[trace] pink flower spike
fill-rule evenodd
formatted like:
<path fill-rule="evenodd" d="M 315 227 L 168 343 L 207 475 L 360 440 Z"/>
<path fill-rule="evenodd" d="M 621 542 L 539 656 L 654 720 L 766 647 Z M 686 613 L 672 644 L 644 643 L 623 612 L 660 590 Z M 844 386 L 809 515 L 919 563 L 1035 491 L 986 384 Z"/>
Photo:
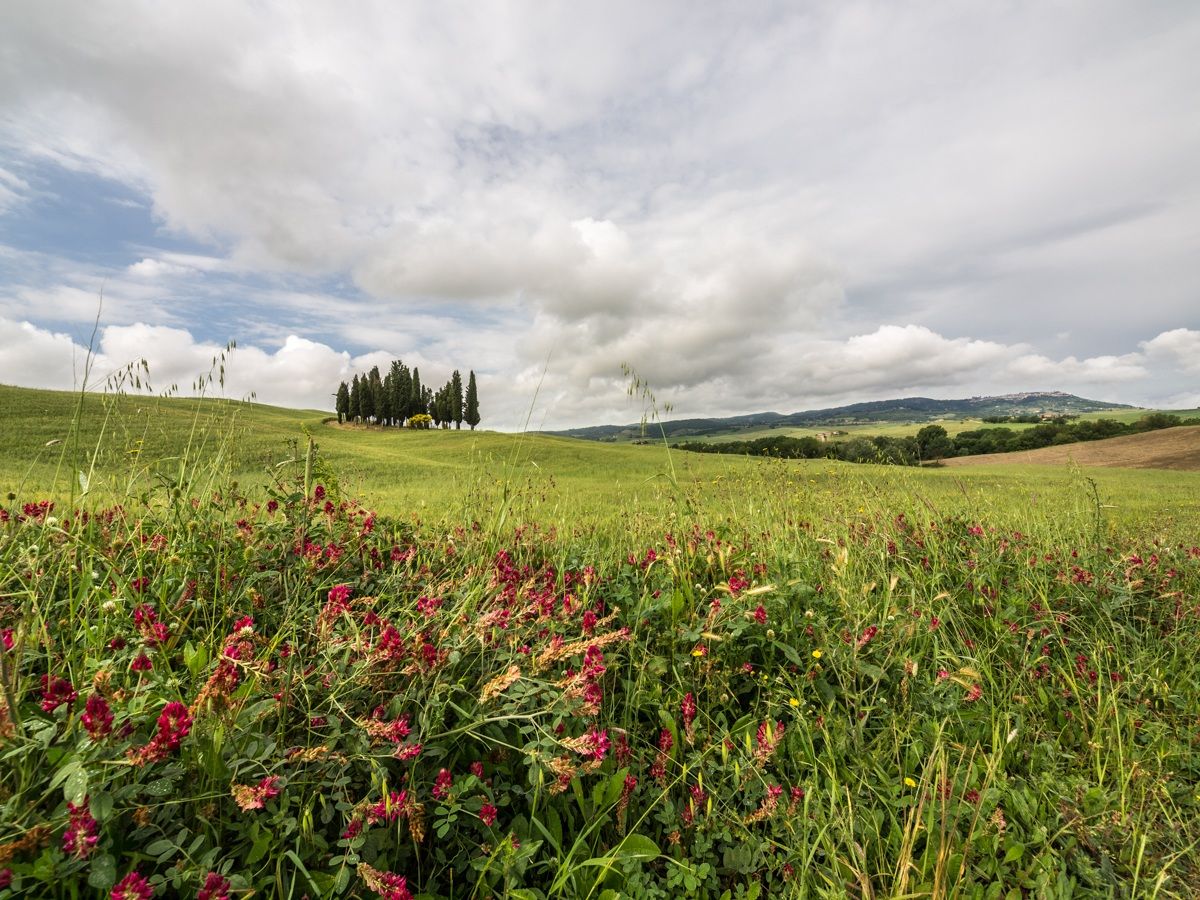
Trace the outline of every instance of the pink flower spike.
<path fill-rule="evenodd" d="M 144 877 L 135 870 L 124 877 L 112 890 L 110 896 L 112 900 L 151 900 L 154 892 L 152 887 Z"/>

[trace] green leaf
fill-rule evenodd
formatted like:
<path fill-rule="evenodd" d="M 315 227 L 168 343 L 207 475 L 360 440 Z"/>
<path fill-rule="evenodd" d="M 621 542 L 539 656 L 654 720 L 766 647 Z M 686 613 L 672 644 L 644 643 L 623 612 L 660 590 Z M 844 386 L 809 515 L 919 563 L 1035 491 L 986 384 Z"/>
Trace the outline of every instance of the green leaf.
<path fill-rule="evenodd" d="M 90 802 L 91 815 L 100 823 L 104 823 L 111 818 L 114 806 L 113 796 L 106 792 L 100 792 L 92 795 Z"/>
<path fill-rule="evenodd" d="M 629 835 L 615 848 L 613 852 L 625 858 L 647 861 L 657 858 L 660 854 L 659 846 L 650 838 L 637 832 Z"/>
<path fill-rule="evenodd" d="M 1024 853 L 1024 845 L 1018 842 L 1010 846 L 1004 857 L 1004 862 L 1008 863 L 1017 861 L 1021 859 Z"/>
<path fill-rule="evenodd" d="M 160 858 L 160 862 L 171 855 L 178 849 L 175 843 L 168 839 L 160 839 L 153 842 L 144 848 L 144 852 L 149 856 Z"/>
<path fill-rule="evenodd" d="M 110 854 L 105 853 L 95 857 L 92 861 L 88 878 L 89 886 L 102 891 L 106 891 L 112 887 L 116 880 L 116 865 L 115 858 Z"/>
<path fill-rule="evenodd" d="M 164 777 L 149 783 L 143 789 L 148 796 L 160 798 L 168 796 L 172 794 L 174 790 L 173 779 Z"/>
<path fill-rule="evenodd" d="M 86 769 L 80 766 L 68 776 L 64 784 L 64 796 L 67 801 L 77 805 L 81 804 L 87 795 L 88 777 Z"/>

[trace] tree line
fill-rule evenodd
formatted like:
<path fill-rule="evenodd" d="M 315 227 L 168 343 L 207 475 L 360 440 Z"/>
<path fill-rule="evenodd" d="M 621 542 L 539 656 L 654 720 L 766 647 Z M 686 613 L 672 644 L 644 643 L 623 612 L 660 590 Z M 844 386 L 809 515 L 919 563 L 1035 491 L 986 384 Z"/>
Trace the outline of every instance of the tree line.
<path fill-rule="evenodd" d="M 837 442 L 823 442 L 813 437 L 770 436 L 752 440 L 721 443 L 688 442 L 675 445 L 680 449 L 694 452 L 739 454 L 787 459 L 835 459 L 850 462 L 917 466 L 951 457 L 1030 450 L 1048 446 L 1103 439 L 1182 425 L 1200 425 L 1199 418 L 1184 419 L 1171 414 L 1153 413 L 1131 424 L 1109 419 L 1071 421 L 1066 417 L 1045 421 L 1023 430 L 1000 427 L 965 431 L 951 437 L 943 426 L 934 424 L 925 426 L 913 437 L 865 436 Z"/>
<path fill-rule="evenodd" d="M 377 365 L 364 375 L 355 374 L 349 384 L 343 381 L 337 389 L 335 407 L 339 423 L 352 422 L 396 427 L 425 428 L 434 427 L 449 428 L 452 423 L 459 430 L 464 420 L 472 431 L 481 422 L 475 373 L 470 370 L 465 392 L 460 370 L 455 370 L 448 382 L 436 391 L 422 384 L 418 367 L 410 369 L 399 359 L 391 363 L 386 375 L 382 375 Z"/>

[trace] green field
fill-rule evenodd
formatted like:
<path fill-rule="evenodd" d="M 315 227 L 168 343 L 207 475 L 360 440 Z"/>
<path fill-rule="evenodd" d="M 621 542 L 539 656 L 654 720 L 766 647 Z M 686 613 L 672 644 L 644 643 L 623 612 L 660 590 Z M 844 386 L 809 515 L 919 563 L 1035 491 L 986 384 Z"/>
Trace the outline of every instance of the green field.
<path fill-rule="evenodd" d="M 79 473 L 87 475 L 91 495 L 109 502 L 199 478 L 231 478 L 246 486 L 267 485 L 277 467 L 303 454 L 308 435 L 314 439 L 319 456 L 349 492 L 386 514 L 429 518 L 473 516 L 472 508 L 487 508 L 508 492 L 544 521 L 627 522 L 628 509 L 650 521 L 684 497 L 690 508 L 712 515 L 761 518 L 767 523 L 797 497 L 832 492 L 852 506 L 857 496 L 888 496 L 907 508 L 919 503 L 948 508 L 984 504 L 993 513 L 1025 515 L 1041 506 L 1057 515 L 1061 509 L 1095 510 L 1091 481 L 1098 487 L 1106 520 L 1128 524 L 1176 520 L 1200 521 L 1200 474 L 1095 469 L 1087 474 L 1039 467 L 1003 466 L 980 471 L 905 470 L 822 461 L 778 461 L 666 451 L 662 445 L 609 444 L 539 435 L 517 435 L 483 431 L 418 431 L 330 425 L 328 413 L 291 410 L 232 401 L 86 396 L 78 413 L 79 429 L 71 428 L 79 401 L 77 394 L 0 387 L 0 406 L 22 426 L 0 432 L 0 491 L 67 499 L 80 492 Z M 878 426 L 876 433 L 899 433 L 909 425 Z"/>
<path fill-rule="evenodd" d="M 1200 690 L 1200 473 L 1012 466 L 926 469 L 672 453 L 665 448 L 470 431 L 417 432 L 333 427 L 320 413 L 211 401 L 84 397 L 0 388 L 7 424 L 0 446 L 0 608 L 0 897 L 101 898 L 127 877 L 163 896 L 208 897 L 573 898 L 1191 897 L 1200 896 Z"/>

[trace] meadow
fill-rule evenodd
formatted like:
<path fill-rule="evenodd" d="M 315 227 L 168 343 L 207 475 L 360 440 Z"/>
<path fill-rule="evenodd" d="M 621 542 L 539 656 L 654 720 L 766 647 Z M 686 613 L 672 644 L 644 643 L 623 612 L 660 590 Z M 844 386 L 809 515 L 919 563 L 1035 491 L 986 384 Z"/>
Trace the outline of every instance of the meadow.
<path fill-rule="evenodd" d="M 668 453 L 667 449 L 471 431 L 402 432 L 329 426 L 325 414 L 218 401 L 86 396 L 0 388 L 8 428 L 0 436 L 0 683 L 0 896 L 67 897 L 598 897 L 1191 897 L 1200 893 L 1196 639 L 1200 638 L 1200 473 L 1009 466 L 932 470 Z"/>

